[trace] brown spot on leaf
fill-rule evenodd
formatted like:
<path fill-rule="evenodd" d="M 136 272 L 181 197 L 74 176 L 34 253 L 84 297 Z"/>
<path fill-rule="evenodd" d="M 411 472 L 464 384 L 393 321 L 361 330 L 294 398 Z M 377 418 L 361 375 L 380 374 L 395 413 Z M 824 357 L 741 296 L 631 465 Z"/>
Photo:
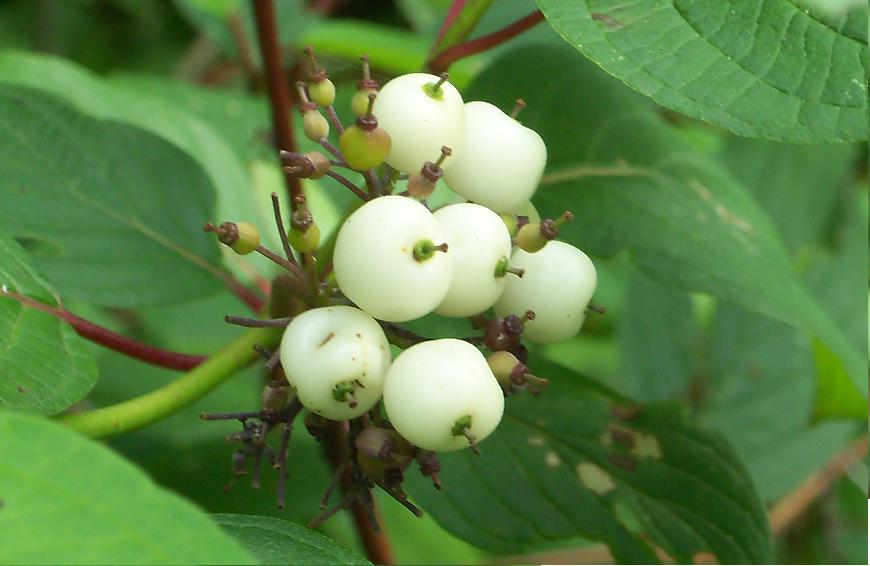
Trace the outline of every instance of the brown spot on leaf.
<path fill-rule="evenodd" d="M 17 387 L 17 391 L 21 394 L 26 394 L 27 392 L 27 390 L 22 386 L 18 385 Z"/>
<path fill-rule="evenodd" d="M 607 14 L 602 13 L 598 12 L 592 12 L 590 15 L 593 20 L 600 22 L 609 28 L 614 30 L 623 28 L 623 23 L 619 20 Z"/>
<path fill-rule="evenodd" d="M 626 421 L 635 419 L 641 413 L 642 409 L 640 405 L 616 404 L 616 403 L 611 406 L 611 414 L 618 419 Z"/>
<path fill-rule="evenodd" d="M 632 458 L 623 454 L 616 453 L 612 453 L 607 456 L 612 464 L 618 467 L 628 471 L 634 471 L 637 466 L 637 462 Z"/>
<path fill-rule="evenodd" d="M 717 564 L 719 563 L 715 555 L 710 552 L 706 551 L 701 551 L 694 554 L 692 559 L 694 564 Z"/>

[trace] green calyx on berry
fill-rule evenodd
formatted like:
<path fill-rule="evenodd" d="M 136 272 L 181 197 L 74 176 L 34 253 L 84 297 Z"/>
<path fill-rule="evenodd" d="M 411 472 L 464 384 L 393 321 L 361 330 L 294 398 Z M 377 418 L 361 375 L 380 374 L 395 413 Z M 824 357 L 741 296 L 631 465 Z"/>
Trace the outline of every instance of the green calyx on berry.
<path fill-rule="evenodd" d="M 351 107 L 354 114 L 359 117 L 364 115 L 367 111 L 369 103 L 369 95 L 378 93 L 379 84 L 371 78 L 370 67 L 370 63 L 368 55 L 361 56 L 363 77 L 357 84 L 357 90 L 353 96 L 351 102 Z"/>
<path fill-rule="evenodd" d="M 529 368 L 510 352 L 506 351 L 499 351 L 492 354 L 487 358 L 487 362 L 506 394 L 514 393 L 519 391 L 526 386 L 534 395 L 538 395 L 543 387 L 547 386 L 548 380 L 535 376 L 529 372 Z"/>
<path fill-rule="evenodd" d="M 317 104 L 310 100 L 306 91 L 305 83 L 300 81 L 296 83 L 297 91 L 299 95 L 300 105 L 300 112 L 303 118 L 303 130 L 306 136 L 311 140 L 317 142 L 322 139 L 327 137 L 330 129 L 329 124 L 325 117 L 321 115 L 317 108 Z"/>
<path fill-rule="evenodd" d="M 507 256 L 503 256 L 499 261 L 496 266 L 494 274 L 496 278 L 500 278 L 504 277 L 509 273 L 517 276 L 518 277 L 523 277 L 525 270 L 517 268 L 509 267 L 509 259 Z"/>
<path fill-rule="evenodd" d="M 471 432 L 472 422 L 472 418 L 470 415 L 466 415 L 455 421 L 451 430 L 451 434 L 454 436 L 463 436 L 467 439 L 469 446 L 473 453 L 478 454 L 480 452 L 477 446 L 477 437 Z"/>
<path fill-rule="evenodd" d="M 547 219 L 543 220 L 539 223 L 530 223 L 526 224 L 519 229 L 515 238 L 516 245 L 521 249 L 529 253 L 534 253 L 541 250 L 550 241 L 556 238 L 562 225 L 573 219 L 573 214 L 567 211 L 556 219 Z"/>
<path fill-rule="evenodd" d="M 324 107 L 332 105 L 335 100 L 336 91 L 335 86 L 329 78 L 326 71 L 318 68 L 313 48 L 309 46 L 302 51 L 310 58 L 312 65 L 312 72 L 309 78 L 308 90 L 312 100 L 317 106 Z"/>
<path fill-rule="evenodd" d="M 368 97 L 368 103 L 365 114 L 357 118 L 355 125 L 348 128 L 342 133 L 339 139 L 340 148 L 348 165 L 353 169 L 363 171 L 376 167 L 384 162 L 391 148 L 391 137 L 383 128 L 378 127 L 378 122 L 372 111 L 376 95 L 372 92 Z"/>
<path fill-rule="evenodd" d="M 448 247 L 447 243 L 442 243 L 436 246 L 429 238 L 418 242 L 414 245 L 413 254 L 414 259 L 420 262 L 426 261 L 432 258 L 436 252 L 448 252 Z"/>
<path fill-rule="evenodd" d="M 449 74 L 445 72 L 439 75 L 439 80 L 433 83 L 428 83 L 423 86 L 424 92 L 431 98 L 440 100 L 443 96 L 442 86 L 449 78 Z"/>
<path fill-rule="evenodd" d="M 444 162 L 452 153 L 452 149 L 444 145 L 441 149 L 441 155 L 436 162 L 427 161 L 423 166 L 419 172 L 411 174 L 408 179 L 407 190 L 409 195 L 422 200 L 428 197 L 434 192 L 436 183 L 444 175 L 441 166 Z"/>
<path fill-rule="evenodd" d="M 332 398 L 339 402 L 346 403 L 352 409 L 356 408 L 358 403 L 355 394 L 358 384 L 354 381 L 344 381 L 335 385 L 332 390 Z"/>
<path fill-rule="evenodd" d="M 238 223 L 230 222 L 225 222 L 216 227 L 212 223 L 208 223 L 202 228 L 207 232 L 212 232 L 216 234 L 220 242 L 228 246 L 239 255 L 246 255 L 256 250 L 260 244 L 260 237 L 259 232 L 255 226 L 249 223 L 242 222 Z"/>

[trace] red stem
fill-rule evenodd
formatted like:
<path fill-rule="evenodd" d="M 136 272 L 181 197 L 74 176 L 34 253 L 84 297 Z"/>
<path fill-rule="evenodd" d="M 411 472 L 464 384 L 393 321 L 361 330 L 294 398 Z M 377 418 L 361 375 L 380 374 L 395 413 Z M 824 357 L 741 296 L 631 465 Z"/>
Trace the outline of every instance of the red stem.
<path fill-rule="evenodd" d="M 376 506 L 373 511 L 380 527 L 380 532 L 375 532 L 369 520 L 365 507 L 359 501 L 354 501 L 349 507 L 361 542 L 369 559 L 375 564 L 394 564 L 394 558 L 386 532 L 383 519 L 379 515 Z M 323 439 L 326 455 L 334 471 L 342 467 L 348 456 L 346 422 L 331 422 L 327 426 Z M 351 466 L 345 466 L 341 476 L 341 485 L 346 494 L 352 483 Z"/>
<path fill-rule="evenodd" d="M 277 150 L 296 151 L 296 144 L 293 130 L 290 120 L 290 113 L 292 105 L 289 93 L 287 78 L 284 70 L 281 49 L 279 44 L 274 4 L 273 0 L 254 0 L 253 4 L 254 8 L 259 45 L 265 70 L 265 76 L 269 97 L 273 123 L 278 145 Z M 301 194 L 301 183 L 298 177 L 287 175 L 285 177 L 290 197 L 291 209 L 295 208 L 296 197 Z"/>
<path fill-rule="evenodd" d="M 447 31 L 452 25 L 465 6 L 467 0 L 454 0 L 451 4 L 439 30 L 438 34 L 435 40 L 436 45 L 440 43 Z"/>
<path fill-rule="evenodd" d="M 529 29 L 545 19 L 541 11 L 537 10 L 530 14 L 500 30 L 484 36 L 455 45 L 443 51 L 429 61 L 428 66 L 431 73 L 438 74 L 447 70 L 450 65 L 461 59 L 492 48 L 501 44 Z"/>
<path fill-rule="evenodd" d="M 259 312 L 265 307 L 265 301 L 260 296 L 237 280 L 231 277 L 226 277 L 225 282 L 229 289 L 254 312 Z"/>
<path fill-rule="evenodd" d="M 10 292 L 6 292 L 1 295 L 17 300 L 23 305 L 45 312 L 68 322 L 78 334 L 84 338 L 117 352 L 155 366 L 176 370 L 187 371 L 197 366 L 205 360 L 205 356 L 186 354 L 166 350 L 141 343 L 84 319 L 60 307 L 52 307 L 25 296 Z"/>

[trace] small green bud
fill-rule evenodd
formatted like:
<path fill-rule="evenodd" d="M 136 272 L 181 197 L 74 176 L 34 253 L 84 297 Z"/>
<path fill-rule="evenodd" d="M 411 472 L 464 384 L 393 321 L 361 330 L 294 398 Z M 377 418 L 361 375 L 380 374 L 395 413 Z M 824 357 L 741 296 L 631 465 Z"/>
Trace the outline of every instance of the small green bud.
<path fill-rule="evenodd" d="M 320 241 L 320 231 L 316 223 L 312 223 L 303 230 L 292 228 L 288 236 L 290 244 L 294 249 L 301 253 L 310 253 L 318 248 Z"/>
<path fill-rule="evenodd" d="M 320 107 L 326 107 L 331 105 L 334 103 L 336 95 L 336 91 L 334 83 L 329 78 L 324 78 L 318 82 L 314 82 L 309 85 L 309 93 L 312 101 Z"/>
<path fill-rule="evenodd" d="M 260 245 L 260 236 L 256 227 L 250 223 L 240 222 L 235 225 L 238 232 L 238 237 L 230 246 L 237 254 L 244 255 L 251 253 Z"/>
<path fill-rule="evenodd" d="M 306 136 L 311 140 L 316 142 L 328 136 L 330 130 L 328 121 L 317 110 L 311 109 L 303 112 L 303 129 Z"/>

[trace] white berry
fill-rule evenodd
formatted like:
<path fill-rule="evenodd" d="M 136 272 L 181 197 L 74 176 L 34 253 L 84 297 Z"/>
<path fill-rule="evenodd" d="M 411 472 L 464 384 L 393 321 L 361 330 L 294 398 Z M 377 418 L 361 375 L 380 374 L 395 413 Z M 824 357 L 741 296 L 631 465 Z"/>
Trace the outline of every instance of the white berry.
<path fill-rule="evenodd" d="M 488 207 L 498 212 L 510 212 L 522 206 L 534 194 L 545 168 L 547 155 L 546 147 L 540 136 L 532 130 L 527 128 L 495 106 L 485 102 L 475 101 L 465 104 L 465 136 L 461 150 L 452 157 L 444 175 L 445 182 L 454 191 L 471 201 Z"/>
<path fill-rule="evenodd" d="M 340 290 L 361 309 L 377 319 L 394 322 L 403 322 L 421 317 L 433 311 L 446 295 L 450 287 L 453 269 L 448 250 L 420 255 L 421 246 L 439 246 L 445 243 L 445 233 L 426 207 L 411 198 L 392 195 L 377 198 L 368 202 L 358 209 L 344 222 L 337 236 L 333 258 L 335 277 Z"/>
<path fill-rule="evenodd" d="M 386 83 L 378 93 L 373 110 L 380 126 L 388 132 L 392 140 L 392 147 L 385 161 L 396 170 L 410 173 L 418 172 L 426 161 L 435 161 L 441 153 L 442 146 L 450 147 L 455 157 L 464 137 L 464 110 L 461 96 L 454 86 L 448 82 L 443 82 L 434 93 L 431 87 L 441 81 L 440 77 L 422 73 L 413 73 L 400 76 Z M 444 167 L 449 168 L 452 157 L 445 162 Z"/>
<path fill-rule="evenodd" d="M 309 310 L 294 318 L 285 330 L 280 347 L 280 359 L 289 383 L 294 387 L 299 400 L 309 411 L 333 420 L 343 420 L 360 416 L 377 403 L 381 396 L 385 377 L 390 364 L 390 348 L 384 332 L 375 320 L 358 309 L 345 306 L 332 306 Z"/>
<path fill-rule="evenodd" d="M 434 213 L 434 217 L 445 231 L 449 248 L 448 255 L 453 264 L 453 275 L 451 285 L 447 295 L 434 311 L 440 314 L 453 317 L 466 317 L 481 313 L 492 306 L 503 291 L 506 279 L 515 275 L 496 272 L 501 262 L 507 263 L 511 252 L 511 239 L 506 227 L 499 215 L 480 205 L 468 203 L 444 206 Z"/>
<path fill-rule="evenodd" d="M 469 447 L 469 440 L 456 429 L 457 424 L 468 424 L 468 432 L 479 442 L 493 432 L 502 418 L 504 407 L 503 393 L 483 355 L 471 344 L 457 339 L 440 339 L 419 343 L 409 348 L 398 356 L 388 372 L 384 387 L 384 404 L 389 420 L 399 434 L 413 444 L 423 449 L 442 452 L 462 449 Z"/>
<path fill-rule="evenodd" d="M 585 318 L 585 310 L 590 301 L 596 286 L 597 278 L 595 267 L 587 255 L 571 245 L 557 241 L 550 241 L 537 253 L 528 253 L 520 249 L 514 251 L 511 258 L 511 267 L 524 269 L 523 278 L 512 277 L 507 280 L 504 292 L 493 307 L 498 317 L 513 314 L 520 315 L 528 310 L 534 311 L 535 318 L 525 323 L 523 337 L 537 343 L 550 343 L 562 341 L 572 337 L 579 331 Z"/>

